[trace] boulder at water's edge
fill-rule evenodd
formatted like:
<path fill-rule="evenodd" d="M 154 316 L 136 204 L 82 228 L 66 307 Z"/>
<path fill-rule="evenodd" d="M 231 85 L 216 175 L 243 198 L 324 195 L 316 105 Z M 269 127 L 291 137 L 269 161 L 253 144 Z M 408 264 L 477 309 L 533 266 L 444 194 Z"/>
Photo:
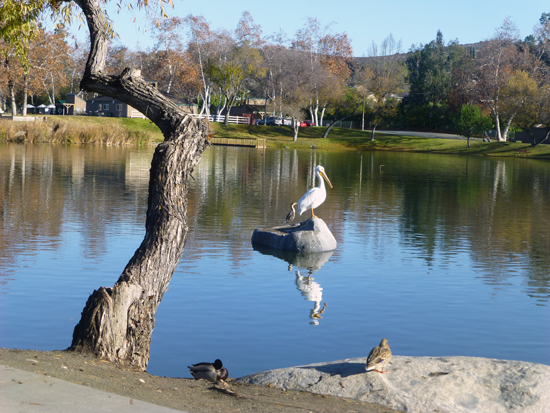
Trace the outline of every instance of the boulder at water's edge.
<path fill-rule="evenodd" d="M 469 413 L 510 413 L 550 413 L 550 366 L 526 362 L 472 357 L 415 357 L 393 356 L 385 374 L 364 371 L 366 358 L 358 358 L 279 369 L 258 373 L 241 378 L 237 382 L 272 386 L 283 389 L 308 391 L 312 393 L 350 398 L 408 412 Z"/>

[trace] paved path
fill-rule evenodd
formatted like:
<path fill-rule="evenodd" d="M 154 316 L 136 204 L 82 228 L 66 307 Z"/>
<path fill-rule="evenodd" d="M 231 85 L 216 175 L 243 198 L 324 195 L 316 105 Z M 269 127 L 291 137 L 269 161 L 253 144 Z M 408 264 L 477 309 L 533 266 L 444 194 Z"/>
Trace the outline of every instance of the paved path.
<path fill-rule="evenodd" d="M 0 412 L 5 413 L 88 413 L 114 412 L 119 413 L 174 413 L 180 411 L 101 391 L 88 387 L 71 383 L 41 374 L 16 369 L 0 365 Z"/>

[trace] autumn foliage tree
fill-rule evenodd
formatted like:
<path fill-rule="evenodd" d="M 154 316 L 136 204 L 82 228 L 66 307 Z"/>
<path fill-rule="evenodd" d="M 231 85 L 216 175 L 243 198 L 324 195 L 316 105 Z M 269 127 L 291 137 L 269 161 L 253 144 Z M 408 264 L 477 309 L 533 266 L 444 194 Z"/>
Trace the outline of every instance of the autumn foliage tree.
<path fill-rule="evenodd" d="M 50 105 L 55 105 L 55 99 L 60 88 L 67 85 L 69 81 L 67 68 L 71 59 L 69 56 L 69 47 L 66 42 L 66 33 L 61 30 L 54 32 L 49 32 L 40 28 L 34 41 L 30 43 L 28 59 L 32 69 L 27 75 L 29 87 L 33 93 L 42 92 L 46 95 Z"/>
<path fill-rule="evenodd" d="M 321 125 L 324 112 L 329 104 L 345 94 L 345 83 L 351 73 L 349 65 L 353 57 L 351 43 L 346 33 L 331 34 L 329 25 L 324 26 L 315 18 L 309 17 L 303 28 L 297 31 L 291 43 L 291 48 L 305 54 L 308 58 L 308 62 L 310 74 L 309 81 L 309 103 L 308 107 L 312 121 L 317 125 Z M 333 96 L 335 92 L 341 94 L 337 97 Z"/>
<path fill-rule="evenodd" d="M 184 24 L 183 20 L 178 17 L 171 17 L 159 21 L 154 27 L 153 33 L 156 41 L 150 59 L 151 63 L 150 66 L 151 74 L 155 80 L 159 82 L 159 87 L 167 93 L 175 92 L 180 96 L 193 97 L 198 91 L 200 86 L 198 66 L 193 61 L 182 40 L 184 38 L 183 31 Z"/>
<path fill-rule="evenodd" d="M 0 77 L 3 81 L 0 86 L 2 88 L 2 92 L 8 99 L 10 108 L 13 116 L 17 115 L 17 109 L 15 97 L 15 90 L 20 83 L 26 70 L 21 63 L 20 57 L 16 55 L 13 47 L 8 43 L 0 41 L 0 51 L 2 58 L 0 69 Z"/>
<path fill-rule="evenodd" d="M 4 76 L 7 80 L 7 91 L 11 106 L 12 114 L 15 116 L 17 112 L 15 97 L 15 90 L 17 81 L 25 85 L 25 81 L 20 81 L 29 70 L 29 67 L 27 55 L 30 42 L 35 38 L 39 26 L 38 22 L 38 18 L 42 10 L 42 5 L 40 1 L 30 1 L 24 4 L 17 0 L 3 0 L 0 10 L 0 50 L 1 66 L 4 71 Z M 25 94 L 23 107 L 26 109 L 26 96 Z"/>
<path fill-rule="evenodd" d="M 262 43 L 260 27 L 254 23 L 249 13 L 244 12 L 234 33 L 219 33 L 217 52 L 214 58 L 209 61 L 209 72 L 210 79 L 219 89 L 221 95 L 223 95 L 226 112 L 224 123 L 226 126 L 229 121 L 230 111 L 237 98 L 242 96 L 251 85 L 265 75 L 265 69 L 263 65 L 263 59 L 260 49 Z"/>
<path fill-rule="evenodd" d="M 226 106 L 226 114 L 224 124 L 227 126 L 230 114 L 230 110 L 238 96 L 245 90 L 247 83 L 253 81 L 256 77 L 260 77 L 264 72 L 261 63 L 262 58 L 259 50 L 252 47 L 246 42 L 241 45 L 234 44 L 230 45 L 229 50 L 218 59 L 210 64 L 210 77 L 214 84 L 216 84 L 225 98 Z"/>
<path fill-rule="evenodd" d="M 216 32 L 210 29 L 210 24 L 205 20 L 203 16 L 195 16 L 190 14 L 183 20 L 188 30 L 188 52 L 193 58 L 198 68 L 199 81 L 201 86 L 199 94 L 202 104 L 200 114 L 210 115 L 210 107 L 212 95 L 213 84 L 209 76 L 209 62 L 215 58 L 216 50 Z"/>
<path fill-rule="evenodd" d="M 282 113 L 282 105 L 289 81 L 288 74 L 296 65 L 289 65 L 289 61 L 294 63 L 295 59 L 291 57 L 289 51 L 285 45 L 284 37 L 283 33 L 279 33 L 271 38 L 273 41 L 266 42 L 263 46 L 261 50 L 263 58 L 263 64 L 265 72 L 265 76 L 259 81 L 259 85 L 265 98 L 265 114 L 268 115 L 268 101 L 271 105 L 271 111 L 273 115 L 277 109 Z M 299 65 L 300 69 L 305 66 Z"/>

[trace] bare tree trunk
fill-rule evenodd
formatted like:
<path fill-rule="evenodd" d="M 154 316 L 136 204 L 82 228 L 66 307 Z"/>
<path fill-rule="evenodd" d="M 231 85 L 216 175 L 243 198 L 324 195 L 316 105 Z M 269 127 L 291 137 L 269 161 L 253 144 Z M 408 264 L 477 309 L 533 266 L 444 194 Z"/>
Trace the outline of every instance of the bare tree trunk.
<path fill-rule="evenodd" d="M 365 94 L 363 94 L 363 100 L 362 111 L 362 115 L 361 130 L 364 131 L 365 119 Z"/>
<path fill-rule="evenodd" d="M 9 58 L 5 58 L 3 62 L 3 64 L 7 72 L 8 82 L 8 93 L 10 101 L 12 116 L 16 116 L 17 114 L 17 108 L 15 98 L 15 82 L 13 81 L 12 74 L 10 70 L 10 62 Z"/>
<path fill-rule="evenodd" d="M 500 123 L 498 111 L 497 112 L 496 108 L 492 108 L 492 110 L 495 122 L 496 132 L 496 137 L 497 141 L 502 141 L 506 140 L 502 137 L 500 126 Z"/>
<path fill-rule="evenodd" d="M 508 135 L 510 127 L 514 117 L 515 117 L 516 113 L 513 113 L 509 118 L 506 123 L 504 131 L 502 135 L 503 140 L 506 141 L 508 140 Z"/>
<path fill-rule="evenodd" d="M 321 112 L 319 119 L 319 123 L 316 124 L 319 126 L 323 126 L 324 115 L 326 108 L 326 106 L 323 106 Z"/>
<path fill-rule="evenodd" d="M 229 123 L 230 111 L 234 103 L 236 98 L 235 96 L 229 97 L 228 95 L 224 95 L 225 97 L 225 101 L 227 105 L 226 115 L 224 119 L 224 126 L 228 126 Z"/>
<path fill-rule="evenodd" d="M 151 336 L 155 322 L 155 314 L 183 252 L 187 235 L 187 195 L 189 179 L 205 148 L 210 131 L 208 122 L 185 115 L 177 106 L 167 99 L 155 88 L 144 81 L 139 70 L 125 69 L 119 77 L 103 74 L 108 43 L 100 0 L 76 0 L 86 17 L 90 32 L 91 48 L 81 85 L 82 89 L 116 97 L 139 110 L 155 123 L 163 133 L 166 140 L 156 148 L 151 167 L 145 237 L 114 286 L 110 287 L 101 287 L 90 296 L 82 313 L 81 319 L 75 328 L 70 350 L 91 352 L 98 356 L 120 364 L 131 364 L 145 370 L 149 360 Z"/>
<path fill-rule="evenodd" d="M 14 83 L 10 78 L 8 81 L 8 86 L 11 104 L 12 117 L 17 115 L 17 109 L 14 90 L 15 88 Z"/>
<path fill-rule="evenodd" d="M 216 112 L 217 117 L 218 116 L 221 116 L 221 114 L 225 108 L 227 103 L 227 101 L 221 90 L 221 88 L 219 88 L 218 95 L 219 96 L 218 101 Z M 223 105 L 222 103 L 223 100 Z"/>
<path fill-rule="evenodd" d="M 296 142 L 297 140 L 298 135 L 300 126 L 300 124 L 297 118 L 295 117 L 292 118 L 293 137 L 293 142 Z"/>
<path fill-rule="evenodd" d="M 27 104 L 28 98 L 27 100 L 28 90 L 28 83 L 27 74 L 25 73 L 23 77 L 23 95 L 22 114 L 23 116 L 27 116 Z"/>

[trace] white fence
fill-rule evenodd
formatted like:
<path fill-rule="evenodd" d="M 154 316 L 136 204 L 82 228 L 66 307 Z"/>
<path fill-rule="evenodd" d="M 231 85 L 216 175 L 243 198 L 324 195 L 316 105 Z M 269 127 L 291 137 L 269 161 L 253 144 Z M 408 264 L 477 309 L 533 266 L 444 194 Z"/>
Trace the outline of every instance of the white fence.
<path fill-rule="evenodd" d="M 193 117 L 202 119 L 203 118 L 208 118 L 209 121 L 214 122 L 225 123 L 225 115 L 202 115 L 192 114 Z M 229 116 L 228 122 L 234 124 L 250 124 L 250 118 L 241 116 Z M 131 111 L 130 118 L 146 118 L 143 114 L 135 109 Z"/>
<path fill-rule="evenodd" d="M 202 119 L 203 118 L 207 118 L 209 121 L 214 122 L 224 123 L 225 121 L 225 115 L 201 115 L 193 114 L 192 116 L 196 118 Z M 228 123 L 237 124 L 250 124 L 250 118 L 241 116 L 229 116 Z"/>

